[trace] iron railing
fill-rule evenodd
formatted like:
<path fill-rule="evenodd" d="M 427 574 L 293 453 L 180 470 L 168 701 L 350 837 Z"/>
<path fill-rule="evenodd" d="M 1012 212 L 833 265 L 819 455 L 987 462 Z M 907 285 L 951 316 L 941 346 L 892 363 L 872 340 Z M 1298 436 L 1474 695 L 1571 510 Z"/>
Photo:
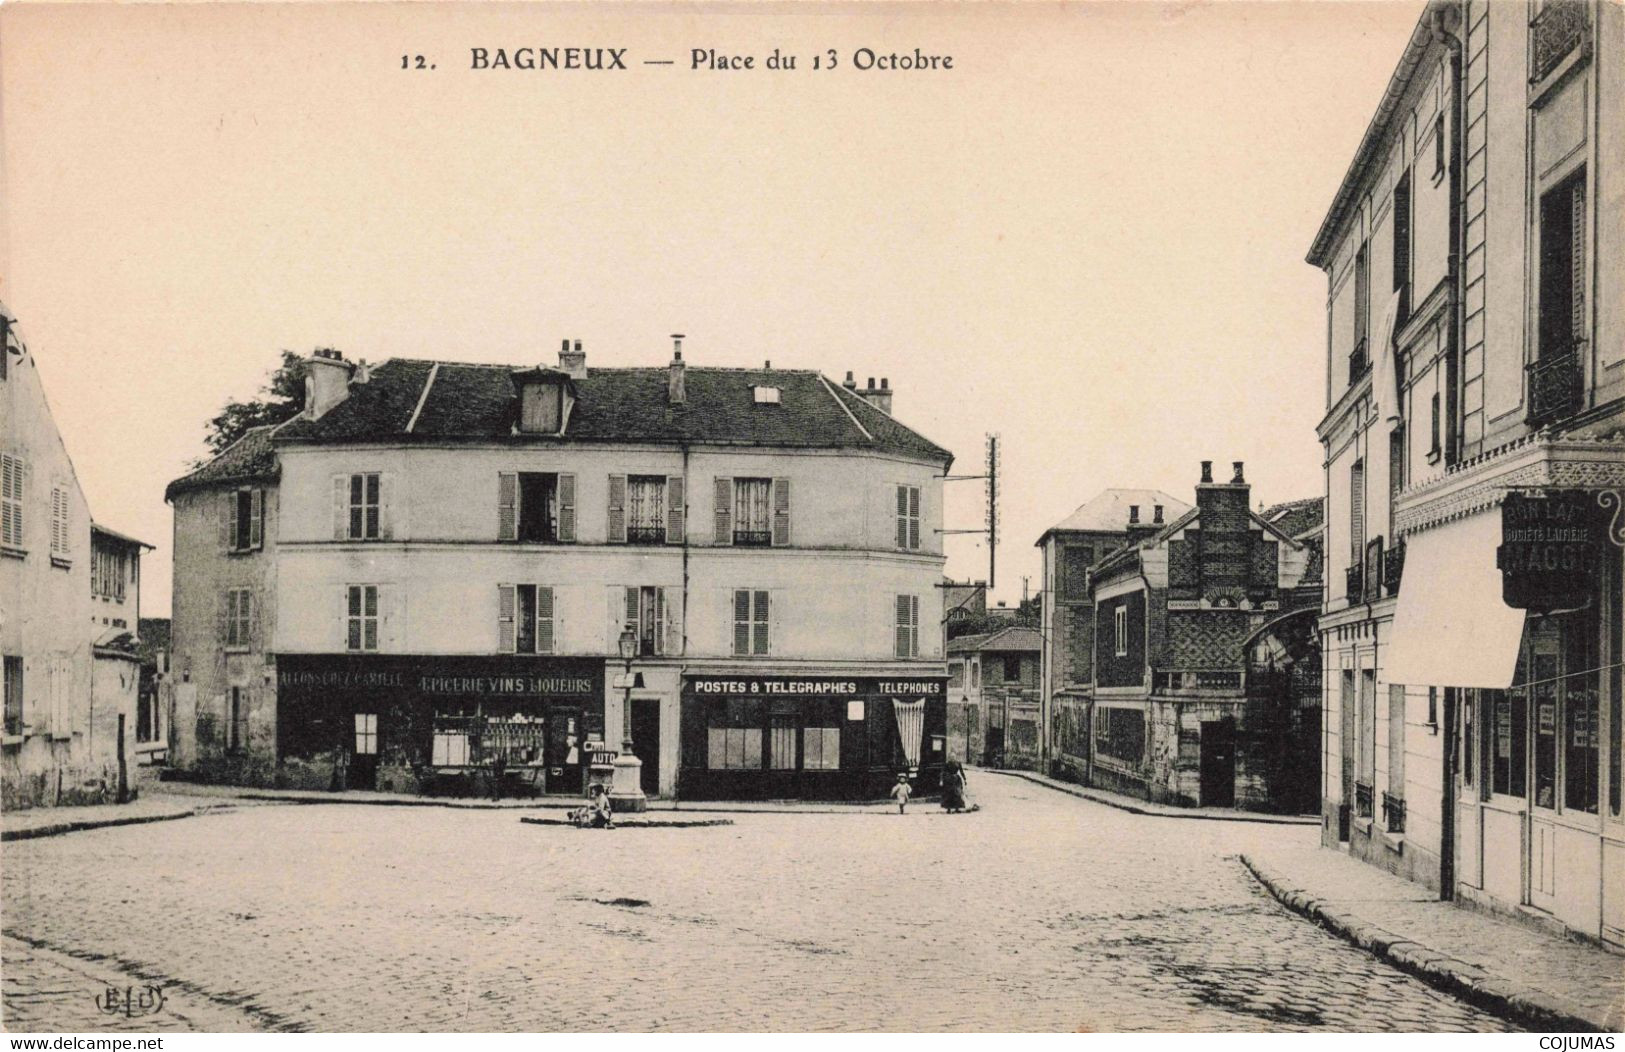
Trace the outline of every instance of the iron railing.
<path fill-rule="evenodd" d="M 1355 786 L 1355 802 L 1356 816 L 1360 818 L 1371 818 L 1373 814 L 1373 786 L 1357 782 Z"/>
<path fill-rule="evenodd" d="M 1385 826 L 1388 832 L 1397 834 L 1405 832 L 1405 818 L 1406 812 L 1404 799 L 1384 791 L 1382 795 L 1382 812 Z"/>
<path fill-rule="evenodd" d="M 1405 542 L 1401 540 L 1383 554 L 1383 593 L 1388 596 L 1396 596 L 1399 591 L 1405 560 Z"/>
<path fill-rule="evenodd" d="M 1345 597 L 1350 604 L 1363 602 L 1364 574 L 1364 569 L 1362 565 L 1357 564 L 1347 567 L 1345 585 L 1346 583 Z"/>
<path fill-rule="evenodd" d="M 1553 72 L 1569 54 L 1585 41 L 1588 31 L 1586 4 L 1580 0 L 1549 0 L 1530 25 L 1531 47 L 1532 83 L 1537 83 Z"/>
<path fill-rule="evenodd" d="M 1577 347 L 1557 355 L 1545 355 L 1526 367 L 1528 376 L 1528 423 L 1534 426 L 1550 423 L 1573 414 L 1580 409 L 1583 401 L 1583 380 L 1580 355 Z"/>
<path fill-rule="evenodd" d="M 1350 386 L 1356 384 L 1370 368 L 1370 362 L 1367 350 L 1367 341 L 1363 336 L 1351 352 L 1348 361 L 1349 370 L 1348 379 Z"/>
<path fill-rule="evenodd" d="M 762 530 L 735 529 L 732 535 L 732 542 L 735 547 L 770 547 L 772 542 L 772 533 L 770 529 Z"/>
<path fill-rule="evenodd" d="M 627 526 L 627 544 L 664 544 L 666 540 L 666 530 L 664 526 Z"/>

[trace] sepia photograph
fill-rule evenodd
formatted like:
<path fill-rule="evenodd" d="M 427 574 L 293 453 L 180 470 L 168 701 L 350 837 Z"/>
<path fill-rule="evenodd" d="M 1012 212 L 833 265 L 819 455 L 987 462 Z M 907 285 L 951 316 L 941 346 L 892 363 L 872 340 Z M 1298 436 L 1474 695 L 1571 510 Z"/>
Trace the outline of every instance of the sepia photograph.
<path fill-rule="evenodd" d="M 1625 1022 L 1625 12 L 1621 0 L 738 0 L 225 0 L 11 0 L 0 7 L 0 1018 L 8 1050 L 203 1050 L 202 1040 L 355 1041 L 359 1035 L 913 1035 L 1177 1035 L 1212 1046 L 1221 1034 L 1541 1035 L 1539 1049 L 1612 1050 Z"/>

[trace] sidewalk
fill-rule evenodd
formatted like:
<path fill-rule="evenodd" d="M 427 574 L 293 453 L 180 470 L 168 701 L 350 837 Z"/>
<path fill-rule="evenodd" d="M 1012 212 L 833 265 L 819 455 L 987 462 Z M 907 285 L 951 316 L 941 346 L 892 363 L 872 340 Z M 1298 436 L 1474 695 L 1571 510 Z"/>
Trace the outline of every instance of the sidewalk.
<path fill-rule="evenodd" d="M 972 773 L 998 775 L 1023 779 L 1074 796 L 1136 814 L 1171 818 L 1279 825 L 1320 825 L 1320 816 L 1279 815 L 1224 808 L 1179 807 L 1157 804 L 1141 799 L 1064 781 L 1029 771 L 979 768 L 969 768 Z"/>
<path fill-rule="evenodd" d="M 0 841 L 21 840 L 105 827 L 149 823 L 184 818 L 204 810 L 230 805 L 224 801 L 214 804 L 153 793 L 126 804 L 110 804 L 68 807 L 45 807 L 8 811 L 0 815 Z"/>
<path fill-rule="evenodd" d="M 1285 847 L 1257 850 L 1242 856 L 1242 862 L 1282 904 L 1401 968 L 1464 1000 L 1540 1031 L 1619 1031 L 1625 1028 L 1625 958 L 1579 941 L 1561 938 L 1439 901 L 1431 890 L 1329 849 Z"/>

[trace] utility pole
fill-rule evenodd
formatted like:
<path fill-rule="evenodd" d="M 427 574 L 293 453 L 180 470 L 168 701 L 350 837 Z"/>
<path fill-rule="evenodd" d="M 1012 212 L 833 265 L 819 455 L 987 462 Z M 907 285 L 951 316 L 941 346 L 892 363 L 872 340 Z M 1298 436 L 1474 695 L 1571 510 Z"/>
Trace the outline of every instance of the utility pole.
<path fill-rule="evenodd" d="M 986 501 L 987 506 L 984 526 L 976 529 L 942 529 L 938 531 L 941 535 L 985 534 L 988 542 L 989 568 L 987 587 L 990 591 L 996 584 L 996 551 L 1000 521 L 998 499 L 998 477 L 1001 465 L 1000 436 L 996 433 L 989 433 L 986 437 L 986 470 L 984 474 L 970 475 L 946 475 L 942 477 L 945 482 L 985 479 Z"/>

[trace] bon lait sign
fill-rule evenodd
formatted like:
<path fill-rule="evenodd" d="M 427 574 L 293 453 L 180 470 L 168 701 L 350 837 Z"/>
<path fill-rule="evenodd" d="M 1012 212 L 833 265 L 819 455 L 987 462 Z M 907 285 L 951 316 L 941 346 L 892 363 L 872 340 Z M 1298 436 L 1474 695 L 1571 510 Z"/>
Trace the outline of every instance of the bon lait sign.
<path fill-rule="evenodd" d="M 1584 606 L 1600 579 L 1608 526 L 1594 491 L 1510 491 L 1502 505 L 1502 543 L 1497 550 L 1497 565 L 1502 574 L 1503 601 L 1512 608 L 1545 610 Z"/>

